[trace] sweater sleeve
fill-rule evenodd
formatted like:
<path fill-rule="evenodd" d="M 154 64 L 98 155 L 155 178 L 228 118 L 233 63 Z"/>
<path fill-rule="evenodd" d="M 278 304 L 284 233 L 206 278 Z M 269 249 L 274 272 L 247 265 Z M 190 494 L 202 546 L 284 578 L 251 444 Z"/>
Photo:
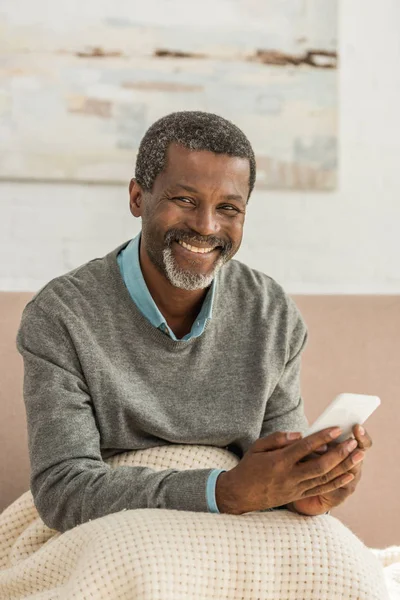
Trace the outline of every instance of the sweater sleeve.
<path fill-rule="evenodd" d="M 213 469 L 194 469 L 181 471 L 174 469 L 158 471 L 145 467 L 122 466 L 113 468 L 103 461 L 100 450 L 101 435 L 96 422 L 96 412 L 80 364 L 74 345 L 67 328 L 60 318 L 46 311 L 34 300 L 25 307 L 17 337 L 17 347 L 24 360 L 24 398 L 27 420 L 29 453 L 31 470 L 30 485 L 35 505 L 44 523 L 51 528 L 63 532 L 83 523 L 124 509 L 147 508 L 161 508 L 203 512 L 209 512 L 207 497 L 207 481 Z"/>
<path fill-rule="evenodd" d="M 304 434 L 309 427 L 309 423 L 304 412 L 304 402 L 301 395 L 300 386 L 301 354 L 307 342 L 308 334 L 307 328 L 301 315 L 291 300 L 291 305 L 295 312 L 296 317 L 296 322 L 291 335 L 288 354 L 289 356 L 281 376 L 272 394 L 267 401 L 267 407 L 264 418 L 260 437 L 265 437 L 276 431 L 299 431 Z M 265 510 L 269 511 L 286 509 L 288 505 L 283 505 Z M 325 514 L 331 514 L 328 510 Z"/>
<path fill-rule="evenodd" d="M 307 342 L 308 333 L 306 325 L 294 302 L 289 297 L 289 332 L 285 365 L 278 381 L 267 401 L 260 437 L 265 437 L 277 431 L 299 431 L 304 434 L 310 425 L 304 411 L 304 402 L 301 395 L 300 384 L 301 354 Z"/>

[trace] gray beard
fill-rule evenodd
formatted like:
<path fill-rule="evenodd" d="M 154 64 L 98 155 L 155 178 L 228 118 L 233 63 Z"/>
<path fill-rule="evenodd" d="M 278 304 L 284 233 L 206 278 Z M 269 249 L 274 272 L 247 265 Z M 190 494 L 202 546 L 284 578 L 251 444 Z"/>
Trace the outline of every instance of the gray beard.
<path fill-rule="evenodd" d="M 214 267 L 211 273 L 206 275 L 193 273 L 189 271 L 182 270 L 175 261 L 171 247 L 169 247 L 163 250 L 163 259 L 166 275 L 171 284 L 175 287 L 189 291 L 204 289 L 210 286 L 214 278 L 226 261 L 226 257 L 220 256 L 216 262 Z"/>

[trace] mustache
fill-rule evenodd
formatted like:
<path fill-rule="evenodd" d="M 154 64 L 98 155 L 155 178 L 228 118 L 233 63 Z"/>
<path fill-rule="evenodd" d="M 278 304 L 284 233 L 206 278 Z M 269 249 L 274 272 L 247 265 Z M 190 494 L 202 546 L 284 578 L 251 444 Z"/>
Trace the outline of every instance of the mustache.
<path fill-rule="evenodd" d="M 229 253 L 232 250 L 233 244 L 230 240 L 224 240 L 215 236 L 210 236 L 206 238 L 200 236 L 193 232 L 191 233 L 186 231 L 175 229 L 173 229 L 168 231 L 165 237 L 165 243 L 169 246 L 175 241 L 182 241 L 189 244 L 195 244 L 195 242 L 214 248 L 220 247 L 223 254 Z"/>

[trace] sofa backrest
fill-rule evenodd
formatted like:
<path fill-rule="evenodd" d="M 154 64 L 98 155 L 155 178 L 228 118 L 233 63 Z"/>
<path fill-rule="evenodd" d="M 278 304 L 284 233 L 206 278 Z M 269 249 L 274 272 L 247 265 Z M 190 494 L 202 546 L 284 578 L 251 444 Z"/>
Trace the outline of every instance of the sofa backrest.
<path fill-rule="evenodd" d="M 354 494 L 331 512 L 353 530 L 370 547 L 382 547 L 400 543 L 400 520 L 398 514 L 398 493 L 400 496 L 400 458 L 398 429 L 400 425 L 400 374 L 398 341 L 400 337 L 400 296 L 293 296 L 308 326 L 309 339 L 303 354 L 302 371 L 302 390 L 308 419 L 311 424 L 338 393 L 347 392 L 378 395 L 383 403 L 366 424 L 366 428 L 373 440 L 373 447 L 368 453 L 363 465 L 362 478 Z M 1 377 L 0 398 L 0 436 L 1 446 L 0 469 L 0 512 L 29 488 L 29 463 L 26 428 L 26 419 L 22 393 L 23 373 L 22 360 L 15 347 L 15 339 L 22 311 L 32 294 L 24 293 L 2 292 L 0 296 L 0 373 Z"/>

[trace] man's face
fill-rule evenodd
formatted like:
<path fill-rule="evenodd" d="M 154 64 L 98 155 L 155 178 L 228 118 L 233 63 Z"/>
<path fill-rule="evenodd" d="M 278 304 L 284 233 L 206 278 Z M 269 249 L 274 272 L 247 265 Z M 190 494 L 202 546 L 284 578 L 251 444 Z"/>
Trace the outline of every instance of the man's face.
<path fill-rule="evenodd" d="M 157 176 L 151 192 L 142 193 L 140 215 L 142 219 L 142 234 L 141 241 L 151 261 L 173 286 L 186 290 L 199 290 L 209 286 L 219 269 L 235 255 L 241 244 L 249 186 L 250 165 L 248 160 L 205 151 L 191 151 L 174 143 L 168 148 L 166 169 Z M 131 185 L 131 210 L 132 206 L 132 196 L 138 188 L 138 184 Z M 182 243 L 191 246 L 185 248 Z"/>

